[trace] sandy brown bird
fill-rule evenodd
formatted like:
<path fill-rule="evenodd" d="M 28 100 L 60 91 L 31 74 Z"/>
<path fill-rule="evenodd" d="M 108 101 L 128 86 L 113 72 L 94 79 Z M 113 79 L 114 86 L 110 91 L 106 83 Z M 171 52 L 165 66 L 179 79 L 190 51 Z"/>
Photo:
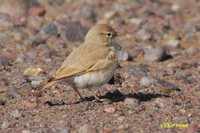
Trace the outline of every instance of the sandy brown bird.
<path fill-rule="evenodd" d="M 73 51 L 65 60 L 61 66 L 49 80 L 33 90 L 43 89 L 47 88 L 61 81 L 65 81 L 73 87 L 80 97 L 83 100 L 82 96 L 80 94 L 77 89 L 80 88 L 88 87 L 92 88 L 99 87 L 107 83 L 112 77 L 118 65 L 118 60 L 116 52 L 113 46 L 112 47 L 112 42 L 113 38 L 117 36 L 117 32 L 110 27 L 109 25 L 105 24 L 97 24 L 90 29 L 86 35 L 84 43 L 80 45 L 80 47 Z M 95 95 L 96 100 L 100 100 Z"/>

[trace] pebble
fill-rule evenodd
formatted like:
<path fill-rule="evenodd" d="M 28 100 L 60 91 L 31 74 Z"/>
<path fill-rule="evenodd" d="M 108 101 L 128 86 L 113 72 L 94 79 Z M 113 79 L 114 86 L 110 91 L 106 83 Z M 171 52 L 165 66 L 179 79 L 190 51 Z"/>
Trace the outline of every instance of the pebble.
<path fill-rule="evenodd" d="M 188 47 L 190 48 L 186 49 L 184 53 L 188 55 L 189 56 L 193 56 L 199 53 L 199 49 L 194 47 Z"/>
<path fill-rule="evenodd" d="M 22 130 L 22 133 L 31 133 L 31 131 L 26 129 Z"/>
<path fill-rule="evenodd" d="M 0 32 L 0 41 L 5 41 L 12 38 L 11 34 L 7 32 Z M 2 27 L 1 27 L 2 26 L 0 21 L 0 30 Z M 0 20 L 1 21 L 1 20 Z M 5 27 L 5 26 L 4 26 Z"/>
<path fill-rule="evenodd" d="M 200 129 L 200 123 L 198 122 L 191 122 L 193 123 L 189 124 L 189 126 L 187 130 L 187 133 L 199 133 Z"/>
<path fill-rule="evenodd" d="M 174 90 L 179 90 L 179 88 L 175 85 L 169 82 L 164 80 L 156 79 L 154 83 L 154 86 L 165 89 Z"/>
<path fill-rule="evenodd" d="M 14 24 L 13 24 L 11 19 L 9 15 L 5 13 L 0 12 L 0 29 L 5 29 L 13 27 Z M 0 37 L 0 41 L 1 39 L 3 37 Z M 1 34 L 1 36 L 2 36 L 2 35 Z"/>
<path fill-rule="evenodd" d="M 89 7 L 85 7 L 84 9 L 83 7 L 82 14 L 85 19 L 96 20 L 96 16 L 94 10 L 93 9 Z"/>
<path fill-rule="evenodd" d="M 27 27 L 31 27 L 35 29 L 40 29 L 42 27 L 43 23 L 43 18 L 38 16 L 33 16 L 35 17 L 29 17 L 29 21 L 27 23 Z"/>
<path fill-rule="evenodd" d="M 129 107 L 135 108 L 134 107 L 139 105 L 139 101 L 137 99 L 131 98 L 127 98 L 124 100 L 124 104 L 128 106 Z"/>
<path fill-rule="evenodd" d="M 45 34 L 56 35 L 58 32 L 57 26 L 55 24 L 51 23 L 44 25 L 42 29 L 42 30 Z"/>
<path fill-rule="evenodd" d="M 161 47 L 146 48 L 145 51 L 144 59 L 147 61 L 152 62 L 157 62 L 161 61 L 165 59 L 167 55 L 166 56 L 166 52 L 165 48 L 160 46 Z"/>
<path fill-rule="evenodd" d="M 198 72 L 200 72 L 200 64 L 197 68 Z"/>
<path fill-rule="evenodd" d="M 78 133 L 97 133 L 97 130 L 89 125 L 88 124 L 84 124 L 84 125 L 80 127 Z"/>
<path fill-rule="evenodd" d="M 118 15 L 118 12 L 115 10 L 110 10 L 112 11 L 108 11 L 104 14 L 104 18 L 107 19 L 111 19 Z"/>
<path fill-rule="evenodd" d="M 26 2 L 23 2 L 23 0 L 17 0 L 19 1 L 13 0 L 8 0 L 10 1 L 5 0 L 1 0 L 0 8 L 0 12 L 6 13 L 10 15 L 12 17 L 17 17 L 23 15 L 21 14 L 26 14 L 27 10 L 26 11 L 27 7 Z"/>
<path fill-rule="evenodd" d="M 70 133 L 69 129 L 60 129 L 62 130 L 58 133 Z"/>
<path fill-rule="evenodd" d="M 44 70 L 38 67 L 36 68 L 26 68 L 28 69 L 24 70 L 23 75 L 26 76 L 37 76 L 45 71 L 42 71 Z"/>
<path fill-rule="evenodd" d="M 3 121 L 1 125 L 1 129 L 5 129 L 9 127 L 10 126 L 10 122 L 6 121 Z"/>
<path fill-rule="evenodd" d="M 19 41 L 23 40 L 27 37 L 26 34 L 21 31 L 14 31 L 13 34 L 12 34 L 15 40 Z"/>
<path fill-rule="evenodd" d="M 140 86 L 144 86 L 152 84 L 156 81 L 156 79 L 151 77 L 144 77 L 140 80 L 140 84 L 139 82 Z"/>
<path fill-rule="evenodd" d="M 131 61 L 133 59 L 131 55 L 127 52 L 123 50 L 122 50 L 117 53 L 118 55 L 118 59 L 122 61 Z"/>
<path fill-rule="evenodd" d="M 11 59 L 5 56 L 1 55 L 0 56 L 0 67 L 3 67 L 10 66 L 12 61 L 11 60 Z"/>
<path fill-rule="evenodd" d="M 26 53 L 24 53 L 20 54 L 16 59 L 16 62 L 21 63 L 26 61 L 30 58 L 29 57 Z"/>
<path fill-rule="evenodd" d="M 6 94 L 6 98 L 8 98 L 8 100 L 14 99 L 20 96 L 20 93 L 16 90 L 11 90 L 13 91 L 8 91 Z"/>
<path fill-rule="evenodd" d="M 160 98 L 156 98 L 153 102 L 154 107 L 158 109 L 163 108 L 166 106 L 166 101 L 165 100 Z"/>
<path fill-rule="evenodd" d="M 12 111 L 10 115 L 14 118 L 18 118 L 22 116 L 22 114 L 19 110 L 16 110 Z"/>
<path fill-rule="evenodd" d="M 143 41 L 148 40 L 152 37 L 150 33 L 146 30 L 144 29 L 142 29 L 138 31 L 137 34 Z"/>
<path fill-rule="evenodd" d="M 38 16 L 36 15 L 40 16 L 43 16 L 46 12 L 46 10 L 42 7 L 36 6 L 32 6 L 34 7 L 30 7 L 28 12 L 30 16 Z"/>
<path fill-rule="evenodd" d="M 39 46 L 37 45 L 45 44 L 46 41 L 42 39 L 41 38 L 36 36 L 36 37 L 31 36 L 31 37 L 28 38 L 27 43 L 29 45 L 32 47 Z"/>
<path fill-rule="evenodd" d="M 122 48 L 121 45 L 117 44 L 119 43 L 113 42 L 112 45 L 116 50 L 117 51 L 121 51 Z"/>
<path fill-rule="evenodd" d="M 112 114 L 116 112 L 116 108 L 114 107 L 105 107 L 104 110 L 106 113 L 111 113 Z"/>
<path fill-rule="evenodd" d="M 84 41 L 85 36 L 89 29 L 86 27 L 83 26 L 83 24 L 82 26 L 80 22 L 69 22 L 71 23 L 67 23 L 65 27 L 65 36 L 68 41 L 73 41 L 71 42 L 80 41 Z"/>
<path fill-rule="evenodd" d="M 174 4 L 171 6 L 171 10 L 175 12 L 179 11 L 180 9 L 180 5 L 176 4 Z"/>
<path fill-rule="evenodd" d="M 138 65 L 140 66 L 135 66 L 130 69 L 132 70 L 130 70 L 132 74 L 136 74 L 136 75 L 145 73 L 149 72 L 149 70 L 147 66 L 143 64 Z"/>
<path fill-rule="evenodd" d="M 26 107 L 31 108 L 37 107 L 38 105 L 38 100 L 36 99 L 27 99 L 23 101 L 23 105 Z"/>
<path fill-rule="evenodd" d="M 167 45 L 172 47 L 176 48 L 180 46 L 180 40 L 176 39 L 171 39 L 173 40 L 168 40 L 166 43 Z"/>
<path fill-rule="evenodd" d="M 40 84 L 44 81 L 48 79 L 45 77 L 37 76 L 33 76 L 35 77 L 29 77 L 29 78 L 31 81 L 32 86 L 36 87 L 36 86 Z"/>
<path fill-rule="evenodd" d="M 143 23 L 144 22 L 143 19 L 139 18 L 131 18 L 130 21 L 130 23 L 137 25 L 139 25 Z"/>

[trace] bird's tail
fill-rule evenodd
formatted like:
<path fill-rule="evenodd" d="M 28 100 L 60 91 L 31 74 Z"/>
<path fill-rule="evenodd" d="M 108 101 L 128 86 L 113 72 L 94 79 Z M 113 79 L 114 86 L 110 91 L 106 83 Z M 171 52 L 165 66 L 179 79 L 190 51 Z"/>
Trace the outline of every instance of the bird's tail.
<path fill-rule="evenodd" d="M 51 80 L 53 81 L 50 80 L 46 82 L 41 84 L 42 85 L 40 85 L 36 87 L 32 90 L 33 92 L 38 91 L 39 91 L 43 90 L 52 86 L 58 82 L 58 80 Z"/>

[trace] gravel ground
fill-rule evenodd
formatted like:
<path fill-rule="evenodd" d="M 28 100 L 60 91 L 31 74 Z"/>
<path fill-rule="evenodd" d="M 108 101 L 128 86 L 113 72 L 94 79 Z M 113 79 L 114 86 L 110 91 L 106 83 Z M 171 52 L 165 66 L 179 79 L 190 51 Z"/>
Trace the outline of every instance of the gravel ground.
<path fill-rule="evenodd" d="M 5 133 L 96 133 L 199 133 L 200 131 L 200 24 L 199 8 L 200 2 L 197 0 L 107 0 L 97 1 L 99 0 L 33 0 L 1 0 L 0 11 L 0 132 Z M 81 94 L 85 97 L 86 101 L 81 101 L 72 88 L 64 83 L 60 83 L 41 93 L 35 94 L 31 93 L 32 88 L 50 77 L 61 64 L 68 54 L 76 48 L 84 41 L 84 37 L 90 27 L 97 23 L 108 23 L 117 31 L 124 35 L 117 38 L 115 46 L 118 51 L 120 65 L 111 81 L 106 85 L 93 91 L 101 97 L 109 99 L 109 101 L 99 103 L 93 101 L 94 99 L 89 90 L 85 89 L 80 89 Z"/>

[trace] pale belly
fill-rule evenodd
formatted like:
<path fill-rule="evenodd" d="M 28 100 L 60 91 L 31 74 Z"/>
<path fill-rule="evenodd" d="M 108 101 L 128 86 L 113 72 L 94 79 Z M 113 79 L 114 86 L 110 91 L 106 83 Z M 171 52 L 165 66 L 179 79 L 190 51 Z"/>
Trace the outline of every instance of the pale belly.
<path fill-rule="evenodd" d="M 105 69 L 99 71 L 91 72 L 78 76 L 74 77 L 74 81 L 75 87 L 81 88 L 88 87 L 97 87 L 101 86 L 105 84 L 111 79 L 114 74 L 115 71 L 117 67 L 117 63 L 114 64 L 109 68 L 105 70 Z"/>

